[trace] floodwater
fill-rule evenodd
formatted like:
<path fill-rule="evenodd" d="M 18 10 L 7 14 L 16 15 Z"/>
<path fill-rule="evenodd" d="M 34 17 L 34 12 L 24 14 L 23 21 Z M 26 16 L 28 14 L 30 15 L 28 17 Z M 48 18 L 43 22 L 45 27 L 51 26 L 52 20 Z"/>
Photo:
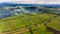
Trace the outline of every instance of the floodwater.
<path fill-rule="evenodd" d="M 46 26 L 47 30 L 53 32 L 55 34 L 60 34 L 60 32 L 50 27 Z"/>
<path fill-rule="evenodd" d="M 10 11 L 0 11 L 0 19 L 12 16 L 15 15 Z"/>

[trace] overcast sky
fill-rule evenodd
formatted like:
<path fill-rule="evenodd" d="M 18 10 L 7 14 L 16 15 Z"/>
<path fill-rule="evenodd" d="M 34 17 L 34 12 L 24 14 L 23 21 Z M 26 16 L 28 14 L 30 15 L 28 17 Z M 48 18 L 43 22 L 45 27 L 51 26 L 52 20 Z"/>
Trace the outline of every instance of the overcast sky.
<path fill-rule="evenodd" d="M 0 0 L 0 3 L 5 2 L 9 2 L 20 3 L 25 3 L 32 4 L 30 3 L 35 4 L 60 4 L 60 0 Z"/>

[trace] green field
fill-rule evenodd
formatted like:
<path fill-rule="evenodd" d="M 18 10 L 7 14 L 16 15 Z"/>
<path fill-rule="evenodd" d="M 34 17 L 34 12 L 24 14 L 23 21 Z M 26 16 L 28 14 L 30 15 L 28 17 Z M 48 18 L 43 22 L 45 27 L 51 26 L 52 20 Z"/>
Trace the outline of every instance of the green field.
<path fill-rule="evenodd" d="M 54 19 L 50 21 L 52 22 L 48 22 L 46 25 L 60 32 L 60 16 L 59 16 Z"/>
<path fill-rule="evenodd" d="M 34 27 L 31 27 L 31 29 L 33 33 L 34 34 L 55 34 L 53 32 L 49 31 L 47 31 L 45 25 L 38 25 Z M 28 32 L 28 34 L 32 34 L 30 33 Z M 27 34 L 27 33 L 26 32 L 26 34 Z"/>
<path fill-rule="evenodd" d="M 0 20 L 0 32 L 4 32 L 4 31 L 10 31 L 10 30 L 14 30 L 15 29 L 21 28 L 21 29 L 25 27 L 32 26 L 34 24 L 34 25 L 42 24 L 46 20 L 51 17 L 53 16 L 52 14 L 46 14 L 45 12 L 44 14 L 37 14 L 37 15 L 33 15 L 32 17 L 31 15 L 23 14 L 23 16 L 13 16 L 14 17 L 4 18 L 4 19 Z M 52 34 L 52 32 L 49 31 L 46 31 L 46 27 L 43 25 L 31 28 L 34 34 L 44 34 L 45 33 L 48 34 L 48 33 L 50 34 L 50 33 Z M 31 34 L 30 32 L 26 33 L 27 34 L 29 33 L 29 34 Z M 36 28 L 36 30 L 35 31 L 33 31 Z M 24 33 L 25 34 L 25 33 Z"/>

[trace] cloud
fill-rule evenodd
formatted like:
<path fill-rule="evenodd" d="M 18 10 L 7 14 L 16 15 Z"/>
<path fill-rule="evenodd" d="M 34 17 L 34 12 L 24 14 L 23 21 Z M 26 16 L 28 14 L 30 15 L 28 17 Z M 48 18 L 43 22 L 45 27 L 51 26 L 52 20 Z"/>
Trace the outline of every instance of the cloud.
<path fill-rule="evenodd" d="M 30 3 L 35 4 L 60 4 L 60 0 L 0 0 L 0 2 L 7 2 L 18 3 L 23 3 L 32 4 Z"/>

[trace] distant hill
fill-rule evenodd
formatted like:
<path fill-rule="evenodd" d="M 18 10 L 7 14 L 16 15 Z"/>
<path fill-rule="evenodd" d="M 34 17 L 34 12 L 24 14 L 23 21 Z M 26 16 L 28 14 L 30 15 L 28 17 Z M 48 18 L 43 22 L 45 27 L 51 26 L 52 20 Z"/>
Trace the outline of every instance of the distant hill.
<path fill-rule="evenodd" d="M 0 7 L 3 6 L 42 6 L 50 8 L 60 8 L 60 4 L 23 4 L 11 3 L 0 3 Z"/>

